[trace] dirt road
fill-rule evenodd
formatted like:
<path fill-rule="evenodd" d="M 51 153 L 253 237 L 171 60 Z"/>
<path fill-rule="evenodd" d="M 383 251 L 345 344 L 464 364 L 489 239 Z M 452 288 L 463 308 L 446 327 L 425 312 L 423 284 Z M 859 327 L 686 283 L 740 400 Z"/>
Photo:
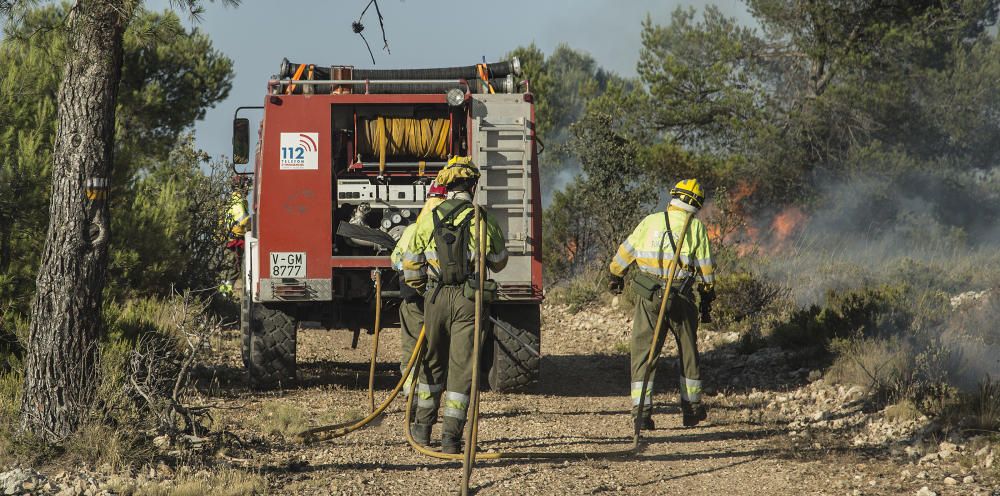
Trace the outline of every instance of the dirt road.
<path fill-rule="evenodd" d="M 726 335 L 705 331 L 701 338 L 710 422 L 695 428 L 681 428 L 672 347 L 665 349 L 666 367 L 657 386 L 656 430 L 646 434 L 642 453 L 628 458 L 560 461 L 508 460 L 478 462 L 472 480 L 478 494 L 524 494 L 541 490 L 548 494 L 590 494 L 594 493 L 715 495 L 730 494 L 915 494 L 925 486 L 939 494 L 989 494 L 993 478 L 958 465 L 924 466 L 890 442 L 874 447 L 856 441 L 868 421 L 831 423 L 832 418 L 862 418 L 866 414 L 843 403 L 817 414 L 804 413 L 822 382 L 810 385 L 806 368 L 791 369 L 784 360 L 739 355 Z M 218 393 L 232 409 L 219 413 L 219 425 L 241 436 L 246 448 L 228 455 L 264 475 L 275 492 L 283 494 L 434 494 L 457 492 L 461 479 L 461 465 L 430 459 L 411 450 L 403 436 L 402 401 L 397 401 L 379 424 L 330 442 L 302 447 L 276 432 L 349 419 L 367 410 L 367 360 L 371 338 L 362 335 L 357 349 L 352 349 L 349 332 L 302 329 L 299 343 L 302 384 L 294 389 L 264 394 L 247 390 L 239 367 L 236 334 L 219 343 Z M 482 394 L 481 449 L 589 452 L 627 448 L 631 440 L 628 401 L 627 317 L 612 309 L 572 316 L 563 308 L 544 308 L 542 382 L 520 394 Z M 397 380 L 398 334 L 394 329 L 384 334 L 377 386 L 382 397 Z M 958 477 L 956 486 L 944 482 L 947 476 Z"/>

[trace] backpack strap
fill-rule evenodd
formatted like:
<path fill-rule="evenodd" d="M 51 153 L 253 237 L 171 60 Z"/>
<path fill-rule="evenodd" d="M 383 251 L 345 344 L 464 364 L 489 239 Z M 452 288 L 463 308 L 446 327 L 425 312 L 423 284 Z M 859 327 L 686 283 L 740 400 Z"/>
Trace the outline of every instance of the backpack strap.
<path fill-rule="evenodd" d="M 463 200 L 458 200 L 452 199 L 443 203 L 432 211 L 432 216 L 434 223 L 434 228 L 436 229 L 440 227 L 442 223 L 450 221 L 458 216 L 462 212 L 465 210 L 464 206 L 471 205 L 471 202 Z M 449 203 L 451 203 L 452 208 L 439 216 L 438 214 L 442 209 L 441 207 Z"/>
<path fill-rule="evenodd" d="M 679 260 L 677 250 L 670 224 L 669 214 L 664 210 L 664 214 L 666 234 L 671 246 L 671 248 L 675 258 L 678 258 L 678 262 Z"/>

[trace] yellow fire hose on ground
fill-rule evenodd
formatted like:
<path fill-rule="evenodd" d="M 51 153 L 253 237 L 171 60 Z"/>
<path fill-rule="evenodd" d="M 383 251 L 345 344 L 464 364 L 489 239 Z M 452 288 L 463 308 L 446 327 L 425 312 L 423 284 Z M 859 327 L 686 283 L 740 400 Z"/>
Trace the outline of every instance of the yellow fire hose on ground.
<path fill-rule="evenodd" d="M 434 458 L 451 461 L 463 460 L 463 494 L 467 494 L 474 462 L 478 460 L 519 459 L 585 459 L 618 457 L 636 454 L 640 447 L 641 422 L 635 423 L 632 447 L 620 450 L 585 452 L 493 452 L 481 453 L 477 451 L 479 408 L 479 395 L 478 378 L 481 340 L 482 294 L 485 276 L 484 266 L 483 227 L 476 208 L 476 216 L 479 238 L 477 245 L 480 283 L 476 294 L 476 318 L 473 345 L 473 378 L 469 409 L 472 417 L 466 427 L 466 444 L 464 454 L 447 454 L 420 444 L 413 438 L 410 429 L 412 421 L 412 403 L 415 392 L 417 380 L 411 380 L 406 402 L 404 430 L 407 441 L 417 452 Z M 382 403 L 364 418 L 339 424 L 319 427 L 304 431 L 298 436 L 306 442 L 317 442 L 341 437 L 364 427 L 383 413 L 400 392 L 409 374 L 415 373 L 415 365 L 422 356 L 425 339 L 425 328 L 422 328 L 401 379 Z M 639 418 L 643 413 L 646 393 L 650 375 L 655 366 L 658 355 L 654 352 L 660 335 L 673 280 L 677 272 L 678 263 L 686 234 L 694 215 L 688 214 L 680 234 L 676 251 L 668 267 L 668 275 L 661 300 L 640 395 Z M 373 406 L 373 379 L 370 378 L 370 401 Z M 376 307 L 380 309 L 381 293 L 377 293 Z M 377 339 L 379 320 L 377 316 L 375 339 Z M 373 368 L 369 373 L 374 376 Z"/>
<path fill-rule="evenodd" d="M 375 276 L 375 296 L 376 300 L 375 317 L 370 365 L 370 370 L 368 386 L 368 395 L 370 406 L 370 411 L 374 412 L 375 408 L 374 391 L 374 381 L 378 350 L 381 325 L 381 276 L 380 271 L 376 269 L 374 272 Z"/>

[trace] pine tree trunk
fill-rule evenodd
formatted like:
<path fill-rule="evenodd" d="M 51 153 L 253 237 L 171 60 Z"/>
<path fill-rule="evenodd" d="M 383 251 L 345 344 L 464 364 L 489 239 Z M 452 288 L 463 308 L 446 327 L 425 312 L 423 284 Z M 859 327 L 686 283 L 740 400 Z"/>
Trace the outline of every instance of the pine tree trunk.
<path fill-rule="evenodd" d="M 111 170 L 117 88 L 121 73 L 123 34 L 131 8 L 129 0 L 79 0 L 71 10 L 66 27 L 68 44 L 58 96 L 58 129 L 53 155 L 52 186 L 48 232 L 37 278 L 25 367 L 25 380 L 20 420 L 23 429 L 51 442 L 60 441 L 77 429 L 91 405 L 97 381 L 98 340 L 102 332 L 101 309 L 108 254 L 109 218 L 107 195 Z"/>

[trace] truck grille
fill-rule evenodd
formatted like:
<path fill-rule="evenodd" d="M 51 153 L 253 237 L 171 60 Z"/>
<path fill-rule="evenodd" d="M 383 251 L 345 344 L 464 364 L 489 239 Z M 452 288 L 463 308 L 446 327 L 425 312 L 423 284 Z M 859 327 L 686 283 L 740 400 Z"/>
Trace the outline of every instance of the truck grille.
<path fill-rule="evenodd" d="M 307 285 L 305 281 L 283 281 L 279 283 L 272 282 L 272 293 L 276 298 L 283 299 L 294 299 L 307 297 L 309 293 Z"/>
<path fill-rule="evenodd" d="M 502 299 L 515 299 L 519 300 L 524 299 L 534 299 L 540 297 L 540 295 L 536 295 L 533 286 L 529 284 L 501 284 L 499 288 L 499 294 Z"/>

